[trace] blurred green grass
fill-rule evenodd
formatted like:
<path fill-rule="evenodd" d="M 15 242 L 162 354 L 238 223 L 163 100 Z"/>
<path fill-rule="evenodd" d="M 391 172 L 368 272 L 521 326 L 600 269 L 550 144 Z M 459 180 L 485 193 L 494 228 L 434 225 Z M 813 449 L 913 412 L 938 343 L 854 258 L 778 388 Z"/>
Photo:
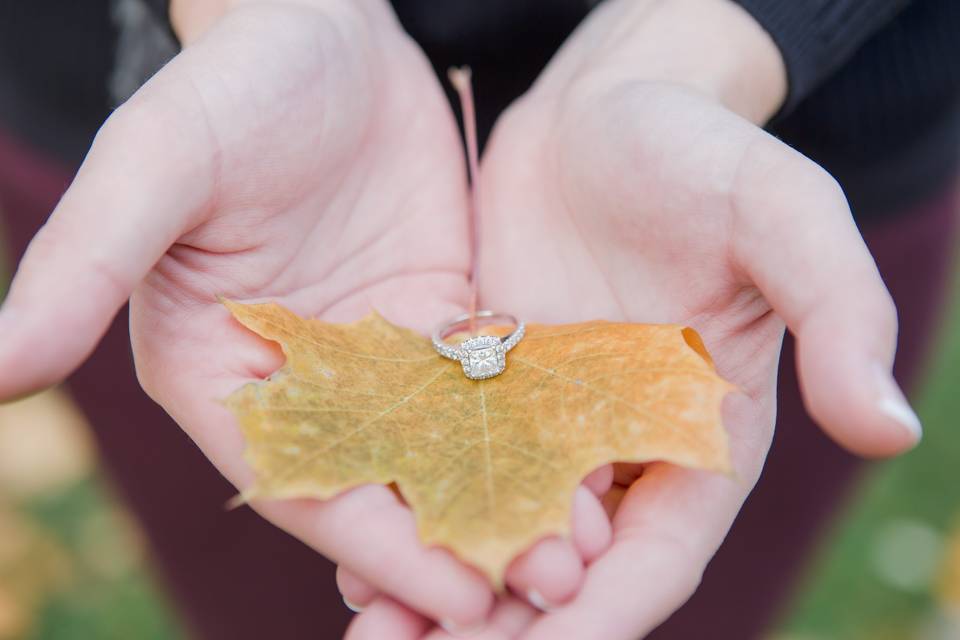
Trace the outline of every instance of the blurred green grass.
<path fill-rule="evenodd" d="M 67 584 L 51 592 L 36 611 L 33 627 L 28 637 L 32 640 L 74 640 L 80 638 L 111 640 L 141 639 L 148 640 L 170 640 L 183 637 L 171 611 L 157 589 L 150 574 L 129 542 L 123 524 L 110 516 L 116 507 L 113 498 L 96 477 L 88 477 L 58 493 L 27 502 L 21 507 L 25 515 L 46 531 L 52 532 L 61 547 L 74 561 L 72 574 Z"/>
<path fill-rule="evenodd" d="M 814 563 L 783 626 L 789 637 L 851 640 L 897 638 L 960 639 L 960 623 L 948 609 L 960 603 L 947 603 L 939 591 L 947 545 L 960 539 L 960 433 L 956 422 L 960 411 L 960 303 L 960 281 L 955 276 L 951 299 L 953 303 L 931 357 L 931 364 L 914 402 L 925 428 L 924 440 L 915 450 L 904 456 L 878 465 L 868 473 L 848 512 L 840 519 Z M 934 572 L 924 581 L 924 566 L 929 557 L 939 561 Z"/>

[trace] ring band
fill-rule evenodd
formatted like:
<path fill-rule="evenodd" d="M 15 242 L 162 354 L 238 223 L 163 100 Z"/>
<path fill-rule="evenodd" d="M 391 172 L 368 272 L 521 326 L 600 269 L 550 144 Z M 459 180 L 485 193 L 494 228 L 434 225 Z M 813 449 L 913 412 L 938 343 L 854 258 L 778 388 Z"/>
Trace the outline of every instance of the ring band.
<path fill-rule="evenodd" d="M 445 342 L 445 337 L 463 328 L 471 321 L 471 315 L 467 313 L 459 315 L 439 326 L 434 332 L 432 338 L 433 345 L 438 354 L 446 358 L 460 362 L 467 378 L 479 380 L 495 377 L 504 371 L 506 366 L 506 353 L 518 344 L 525 334 L 525 324 L 509 314 L 499 313 L 488 310 L 475 312 L 473 318 L 493 322 L 502 321 L 515 327 L 513 331 L 505 337 L 483 335 L 469 338 L 456 347 Z"/>

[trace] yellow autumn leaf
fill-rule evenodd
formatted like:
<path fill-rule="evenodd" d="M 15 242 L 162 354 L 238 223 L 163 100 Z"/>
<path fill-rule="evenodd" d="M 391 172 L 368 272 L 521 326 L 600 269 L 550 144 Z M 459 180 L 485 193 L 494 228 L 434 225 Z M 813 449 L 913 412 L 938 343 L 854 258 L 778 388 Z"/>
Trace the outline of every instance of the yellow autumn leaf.
<path fill-rule="evenodd" d="M 508 562 L 543 535 L 568 535 L 573 493 L 586 473 L 613 461 L 644 462 L 658 460 L 701 469 L 728 471 L 727 439 L 720 420 L 720 402 L 733 387 L 718 376 L 697 333 L 677 325 L 620 324 L 600 321 L 562 326 L 528 325 L 526 337 L 507 356 L 506 372 L 484 382 L 466 379 L 459 363 L 438 357 L 428 340 L 413 331 L 397 327 L 375 314 L 353 324 L 333 324 L 301 318 L 276 304 L 246 305 L 224 302 L 239 322 L 262 337 L 280 343 L 288 361 L 266 381 L 245 385 L 226 401 L 238 418 L 248 446 L 246 455 L 256 474 L 256 484 L 242 495 L 244 499 L 310 497 L 326 499 L 363 483 L 395 483 L 416 516 L 420 538 L 428 545 L 442 545 L 485 573 L 499 589 Z"/>

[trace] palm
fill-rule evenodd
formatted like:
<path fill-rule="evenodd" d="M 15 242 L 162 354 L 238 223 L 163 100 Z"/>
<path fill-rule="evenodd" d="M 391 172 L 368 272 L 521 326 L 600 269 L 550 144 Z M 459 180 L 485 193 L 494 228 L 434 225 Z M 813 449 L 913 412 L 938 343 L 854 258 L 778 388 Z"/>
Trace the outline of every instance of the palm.
<path fill-rule="evenodd" d="M 590 581 L 621 571 L 640 572 L 644 569 L 618 559 L 618 546 L 645 545 L 664 562 L 670 557 L 684 585 L 695 580 L 706 558 L 682 557 L 694 536 L 706 541 L 706 549 L 716 549 L 759 472 L 772 434 L 776 369 L 783 326 L 754 284 L 736 264 L 733 231 L 753 223 L 740 219 L 736 208 L 738 176 L 756 163 L 757 140 L 767 136 L 728 112 L 683 90 L 653 85 L 635 85 L 600 95 L 570 90 L 567 102 L 546 108 L 533 97 L 503 118 L 485 157 L 485 224 L 481 232 L 481 280 L 485 306 L 508 309 L 529 319 L 546 322 L 572 322 L 596 318 L 689 324 L 701 332 L 722 374 L 744 392 L 725 405 L 725 422 L 730 433 L 737 480 L 652 464 L 633 485 L 614 520 L 614 546 L 588 575 L 587 598 Z M 617 629 L 593 630 L 599 636 L 619 637 Z M 625 620 L 612 618 L 607 623 L 621 628 Z M 641 472 L 635 469 L 628 471 L 628 480 Z M 656 597 L 670 597 L 668 588 Z"/>
<path fill-rule="evenodd" d="M 779 350 L 782 325 L 752 282 L 735 263 L 732 231 L 750 222 L 737 219 L 737 174 L 754 161 L 755 140 L 765 135 L 710 102 L 675 88 L 642 85 L 603 96 L 579 94 L 576 103 L 563 106 L 555 122 L 528 116 L 524 105 L 507 115 L 495 135 L 486 158 L 486 223 L 482 232 L 481 274 L 485 302 L 548 323 L 604 318 L 640 322 L 688 323 L 702 332 L 721 371 L 751 397 L 766 404 L 762 428 L 768 431 L 772 420 L 772 376 Z"/>
<path fill-rule="evenodd" d="M 304 314 L 346 321 L 375 308 L 398 322 L 422 330 L 462 308 L 467 298 L 468 240 L 462 154 L 454 122 L 428 66 L 381 0 L 342 2 L 241 2 L 197 43 L 188 48 L 106 123 L 76 179 L 22 260 L 0 317 L 5 333 L 0 397 L 6 398 L 58 381 L 87 356 L 130 293 L 133 346 L 143 387 L 164 406 L 235 485 L 250 482 L 239 434 L 219 400 L 240 385 L 276 370 L 280 356 L 233 324 L 215 296 L 246 300 L 270 296 Z M 918 427 L 889 375 L 895 332 L 895 313 L 837 187 L 821 169 L 709 101 L 661 85 L 610 83 L 610 72 L 592 78 L 567 54 L 501 122 L 486 156 L 480 236 L 480 292 L 485 304 L 532 320 L 562 322 L 598 317 L 687 323 L 701 330 L 721 372 L 743 390 L 724 405 L 738 476 L 726 478 L 650 464 L 629 490 L 614 517 L 615 544 L 591 565 L 577 599 L 534 626 L 534 637 L 635 637 L 687 597 L 759 472 L 772 430 L 774 376 L 782 325 L 769 304 L 799 333 L 801 379 L 814 415 L 838 440 L 863 453 L 890 453 L 916 442 Z M 323 503 L 296 501 L 259 505 L 269 518 L 356 573 L 355 590 L 392 594 L 428 617 L 468 626 L 483 618 L 492 599 L 487 583 L 440 550 L 426 550 L 417 542 L 413 517 L 385 487 L 365 487 Z M 582 558 L 596 558 L 610 531 L 595 528 L 577 543 L 515 562 L 511 590 L 566 601 L 580 584 Z M 591 494 L 582 505 L 608 526 Z M 62 331 L 63 308 L 70 309 L 71 331 Z"/>
<path fill-rule="evenodd" d="M 234 327 L 215 296 L 246 300 L 269 296 L 305 314 L 352 320 L 373 307 L 404 324 L 425 327 L 461 307 L 466 295 L 467 252 L 462 155 L 453 118 L 425 61 L 391 24 L 369 24 L 348 13 L 341 21 L 309 9 L 257 7 L 235 13 L 152 82 L 189 117 L 176 124 L 199 129 L 181 133 L 194 158 L 195 189 L 207 205 L 196 223 L 167 252 L 132 297 L 131 326 L 139 371 L 147 387 L 233 481 L 246 482 L 232 429 L 215 427 L 226 420 L 216 401 L 247 380 L 270 372 L 272 356 Z M 240 41 L 232 35 L 239 29 L 257 30 Z M 220 40 L 244 43 L 222 48 Z M 349 95 L 350 109 L 340 106 Z"/>

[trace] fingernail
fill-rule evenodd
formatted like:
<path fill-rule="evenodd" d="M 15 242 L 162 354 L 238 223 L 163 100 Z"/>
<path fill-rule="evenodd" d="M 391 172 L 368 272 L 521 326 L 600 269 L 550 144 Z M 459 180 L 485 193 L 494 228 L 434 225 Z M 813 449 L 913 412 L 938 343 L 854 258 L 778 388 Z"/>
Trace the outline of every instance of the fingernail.
<path fill-rule="evenodd" d="M 916 443 L 922 438 L 922 425 L 917 415 L 910 406 L 903 393 L 890 374 L 885 368 L 878 366 L 877 369 L 883 390 L 879 403 L 879 410 L 902 426 L 910 435 Z"/>
<path fill-rule="evenodd" d="M 343 601 L 346 607 L 350 610 L 355 613 L 361 613 L 365 608 L 361 606 L 351 602 L 345 597 L 343 597 Z"/>
<path fill-rule="evenodd" d="M 486 623 L 482 622 L 469 627 L 460 627 L 452 621 L 448 619 L 441 619 L 440 624 L 441 628 L 448 633 L 456 637 L 468 637 L 477 633 L 483 629 Z"/>
<path fill-rule="evenodd" d="M 880 410 L 903 426 L 910 434 L 914 441 L 919 441 L 922 437 L 922 426 L 920 420 L 916 414 L 904 399 L 894 396 L 885 396 L 880 403 Z"/>
<path fill-rule="evenodd" d="M 548 612 L 553 611 L 556 607 L 548 602 L 537 589 L 532 588 L 527 591 L 527 599 L 530 604 L 536 608 L 544 612 Z"/>

